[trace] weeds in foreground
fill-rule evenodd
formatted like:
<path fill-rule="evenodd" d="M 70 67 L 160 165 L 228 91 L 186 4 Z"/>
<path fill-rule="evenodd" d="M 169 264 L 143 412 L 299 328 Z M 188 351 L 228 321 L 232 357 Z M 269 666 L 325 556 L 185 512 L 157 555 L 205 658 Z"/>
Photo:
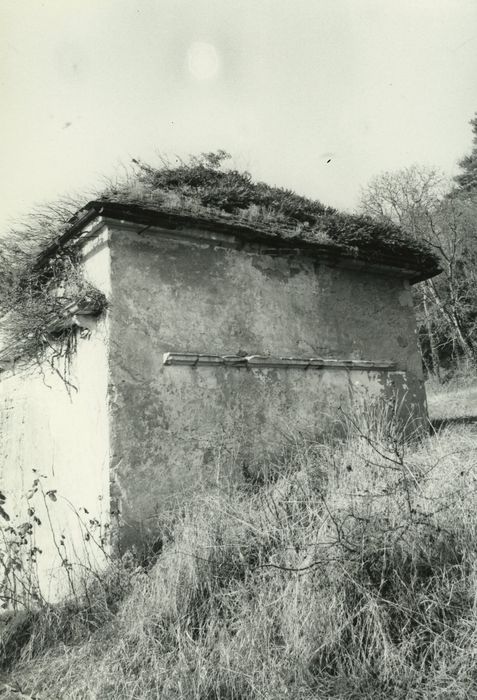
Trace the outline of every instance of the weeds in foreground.
<path fill-rule="evenodd" d="M 64 635 L 47 640 L 51 617 L 37 619 L 9 677 L 41 698 L 151 698 L 208 700 L 346 698 L 471 698 L 477 695 L 477 628 L 475 593 L 477 586 L 477 438 L 461 430 L 442 432 L 414 448 L 399 442 L 393 432 L 382 429 L 370 434 L 368 425 L 356 422 L 349 438 L 337 446 L 314 443 L 300 444 L 288 451 L 287 464 L 268 471 L 276 476 L 259 487 L 204 493 L 170 517 L 167 529 L 170 535 L 154 565 L 147 571 L 134 563 L 127 591 L 98 623 L 77 615 L 74 635 L 66 622 Z M 49 613 L 75 620 L 75 615 L 60 607 Z M 97 600 L 104 600 L 104 588 L 96 590 Z"/>

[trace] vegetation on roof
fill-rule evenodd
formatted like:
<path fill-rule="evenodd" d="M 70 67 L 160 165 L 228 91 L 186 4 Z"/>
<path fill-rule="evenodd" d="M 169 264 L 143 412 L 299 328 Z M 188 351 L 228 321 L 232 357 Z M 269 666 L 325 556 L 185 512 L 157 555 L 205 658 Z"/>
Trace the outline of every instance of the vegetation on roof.
<path fill-rule="evenodd" d="M 47 360 L 55 371 L 59 372 L 66 381 L 70 356 L 75 346 L 77 331 L 81 332 L 74 314 L 84 308 L 93 314 L 100 314 L 107 303 L 104 295 L 84 278 L 77 241 L 72 241 L 53 253 L 40 265 L 39 260 L 44 250 L 67 230 L 72 215 L 78 208 L 78 200 L 66 199 L 60 202 L 37 209 L 26 219 L 11 230 L 3 242 L 0 252 L 0 369 L 4 369 L 19 360 L 25 367 Z"/>
<path fill-rule="evenodd" d="M 172 165 L 166 161 L 158 168 L 135 159 L 136 172 L 134 178 L 112 187 L 102 195 L 102 199 L 125 204 L 137 204 L 160 210 L 180 210 L 212 218 L 226 214 L 231 221 L 251 223 L 261 230 L 266 229 L 282 238 L 297 239 L 309 242 L 327 243 L 341 248 L 348 254 L 358 255 L 371 261 L 391 257 L 404 266 L 417 271 L 437 270 L 436 258 L 427 245 L 411 236 L 394 224 L 377 222 L 368 216 L 341 213 L 315 200 L 297 194 L 290 190 L 254 181 L 249 173 L 223 167 L 230 155 L 223 150 L 212 153 L 204 153 L 187 161 Z"/>
<path fill-rule="evenodd" d="M 436 258 L 427 245 L 406 234 L 402 229 L 392 223 L 378 222 L 367 216 L 340 213 L 318 201 L 296 194 L 290 190 L 253 181 L 250 173 L 224 167 L 230 155 L 220 150 L 214 153 L 205 153 L 174 164 L 164 161 L 157 168 L 134 159 L 134 171 L 119 183 L 111 183 L 104 191 L 93 194 L 97 199 L 129 205 L 138 205 L 160 211 L 184 212 L 210 219 L 218 218 L 233 223 L 246 223 L 251 227 L 286 239 L 327 244 L 345 253 L 373 261 L 388 261 L 415 271 L 433 274 L 437 269 Z M 107 306 L 104 296 L 84 279 L 77 243 L 74 237 L 58 247 L 51 246 L 71 227 L 75 216 L 91 197 L 64 199 L 36 210 L 24 221 L 18 224 L 4 241 L 0 255 L 0 315 L 2 319 L 2 347 L 0 359 L 15 359 L 40 360 L 50 353 L 54 357 L 66 355 L 77 330 L 74 326 L 58 322 L 68 314 L 68 309 L 85 304 L 99 313 Z M 58 350 L 59 339 L 63 349 Z"/>

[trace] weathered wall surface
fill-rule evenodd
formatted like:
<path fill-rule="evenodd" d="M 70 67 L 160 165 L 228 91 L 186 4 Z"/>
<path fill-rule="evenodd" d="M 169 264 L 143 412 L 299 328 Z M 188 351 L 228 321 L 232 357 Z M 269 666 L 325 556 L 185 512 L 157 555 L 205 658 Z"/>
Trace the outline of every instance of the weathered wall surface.
<path fill-rule="evenodd" d="M 407 393 L 407 401 L 424 410 L 424 396 L 410 289 L 403 280 L 346 269 L 332 269 L 308 257 L 264 254 L 250 248 L 239 250 L 210 242 L 183 240 L 166 231 L 138 233 L 125 227 L 111 232 L 112 268 L 111 355 L 112 465 L 113 493 L 121 505 L 126 528 L 146 527 L 156 511 L 169 507 L 179 494 L 191 493 L 202 483 L 222 480 L 231 469 L 237 475 L 252 469 L 265 455 L 278 452 L 285 435 L 328 428 L 340 404 L 346 409 L 353 394 L 391 392 L 393 380 Z M 249 354 L 391 361 L 397 364 L 395 373 L 335 370 L 260 369 L 163 366 L 163 354 L 167 352 L 192 352 L 218 354 Z"/>
<path fill-rule="evenodd" d="M 66 572 L 58 553 L 57 544 L 66 558 L 75 565 L 75 576 L 79 570 L 76 564 L 94 566 L 102 564 L 103 556 L 92 540 L 85 542 L 85 526 L 91 529 L 90 520 L 97 518 L 103 526 L 109 521 L 109 451 L 107 320 L 86 319 L 92 331 L 89 337 L 78 338 L 77 351 L 71 358 L 70 368 L 56 362 L 55 367 L 74 386 L 69 386 L 45 362 L 41 368 L 34 367 L 27 371 L 4 372 L 0 378 L 0 488 L 6 495 L 5 509 L 12 518 L 10 524 L 15 527 L 28 520 L 27 508 L 34 507 L 41 524 L 35 523 L 34 544 L 43 551 L 38 556 L 37 573 L 43 594 L 51 600 L 68 591 Z M 109 253 L 104 235 L 86 244 L 85 275 L 107 293 L 109 288 Z M 42 486 L 30 499 L 26 497 L 37 477 Z M 51 490 L 56 491 L 53 499 L 41 495 Z M 3 531 L 8 523 L 2 522 Z"/>

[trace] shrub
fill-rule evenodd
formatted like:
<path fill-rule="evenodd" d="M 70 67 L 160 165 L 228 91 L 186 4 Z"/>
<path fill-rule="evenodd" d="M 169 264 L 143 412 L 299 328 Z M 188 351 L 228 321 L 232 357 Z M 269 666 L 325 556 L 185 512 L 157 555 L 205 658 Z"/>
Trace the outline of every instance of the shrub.
<path fill-rule="evenodd" d="M 343 248 L 349 254 L 355 252 L 371 260 L 387 255 L 396 262 L 401 260 L 417 270 L 430 268 L 437 270 L 436 258 L 427 245 L 413 238 L 400 228 L 390 223 L 381 224 L 369 217 L 338 213 L 334 208 L 323 205 L 320 201 L 301 196 L 290 190 L 253 181 L 250 173 L 221 167 L 231 155 L 221 150 L 214 153 L 206 153 L 174 166 L 165 160 L 159 168 L 135 160 L 137 171 L 135 177 L 111 187 L 100 198 L 126 204 L 137 204 L 161 210 L 170 208 L 199 213 L 209 218 L 226 213 L 232 220 L 241 221 L 246 220 L 285 239 L 300 239 L 311 242 L 327 242 Z"/>
<path fill-rule="evenodd" d="M 131 205 L 136 204 L 161 211 L 175 210 L 187 213 L 199 213 L 206 219 L 225 218 L 228 222 L 249 223 L 251 227 L 283 239 L 326 244 L 335 249 L 370 260 L 385 260 L 415 270 L 436 273 L 438 268 L 435 256 L 425 244 L 416 240 L 391 223 L 379 223 L 368 217 L 340 213 L 316 200 L 295 194 L 290 190 L 252 181 L 250 173 L 222 167 L 230 156 L 224 151 L 203 154 L 173 166 L 166 161 L 156 167 L 134 160 L 136 171 L 119 183 L 112 183 L 103 191 L 95 194 L 96 198 Z M 2 318 L 3 348 L 0 359 L 32 361 L 71 356 L 78 330 L 71 321 L 72 308 L 87 306 L 90 313 L 99 315 L 108 305 L 104 295 L 85 280 L 81 267 L 81 256 L 77 237 L 62 238 L 76 220 L 75 216 L 87 200 L 83 198 L 69 198 L 33 211 L 27 220 L 12 230 L 6 239 L 0 257 L 0 314 Z"/>
<path fill-rule="evenodd" d="M 41 363 L 46 358 L 52 363 L 59 358 L 69 358 L 74 351 L 77 328 L 72 318 L 77 309 L 87 309 L 90 314 L 99 315 L 106 307 L 106 297 L 84 278 L 81 263 L 81 257 L 76 240 L 60 247 L 52 248 L 54 244 L 68 228 L 72 217 L 78 207 L 78 200 L 68 200 L 33 211 L 28 219 L 11 231 L 4 241 L 0 257 L 0 309 L 2 346 L 0 352 L 0 361 L 9 362 L 20 360 L 27 365 L 33 362 Z"/>
<path fill-rule="evenodd" d="M 312 441 L 290 446 L 286 468 L 265 470 L 275 477 L 262 485 L 198 494 L 193 503 L 170 514 L 164 546 L 149 572 L 142 569 L 106 624 L 81 638 L 65 638 L 62 644 L 35 648 L 35 659 L 29 646 L 13 674 L 31 691 L 51 697 L 203 699 L 360 698 L 465 698 L 477 682 L 477 664 L 472 651 L 476 642 L 475 598 L 477 563 L 476 528 L 477 443 L 474 435 L 457 430 L 441 432 L 419 446 L 403 443 L 396 432 L 383 426 L 371 432 L 368 420 L 351 420 L 352 435 L 340 444 L 328 445 Z"/>

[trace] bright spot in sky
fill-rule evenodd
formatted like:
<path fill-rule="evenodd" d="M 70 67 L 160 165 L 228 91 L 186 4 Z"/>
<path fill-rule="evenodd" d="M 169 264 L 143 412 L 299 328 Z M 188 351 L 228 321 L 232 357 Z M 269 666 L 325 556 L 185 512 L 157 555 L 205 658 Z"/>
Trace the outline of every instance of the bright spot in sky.
<path fill-rule="evenodd" d="M 194 42 L 189 48 L 187 54 L 187 65 L 191 74 L 196 80 L 203 81 L 210 80 L 216 77 L 219 69 L 219 58 L 216 50 L 214 46 L 205 42 Z"/>

